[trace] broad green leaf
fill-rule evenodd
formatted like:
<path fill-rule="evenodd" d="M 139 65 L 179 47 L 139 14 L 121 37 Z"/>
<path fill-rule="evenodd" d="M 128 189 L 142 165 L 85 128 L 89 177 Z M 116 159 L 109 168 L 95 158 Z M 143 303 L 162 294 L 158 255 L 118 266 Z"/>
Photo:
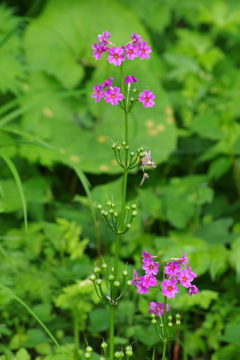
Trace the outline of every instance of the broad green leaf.
<path fill-rule="evenodd" d="M 214 140 L 218 140 L 223 138 L 227 135 L 221 130 L 221 120 L 217 115 L 213 114 L 205 114 L 203 115 L 197 116 L 189 126 L 192 130 L 200 135 L 200 136 Z"/>
<path fill-rule="evenodd" d="M 198 237 L 203 239 L 208 242 L 209 245 L 222 244 L 227 244 L 231 242 L 236 236 L 234 234 L 230 234 L 228 229 L 232 224 L 234 219 L 230 218 L 224 218 L 212 222 L 204 224 L 197 230 L 196 235 Z"/>
<path fill-rule="evenodd" d="M 17 351 L 16 355 L 16 359 L 19 360 L 30 360 L 31 358 L 30 354 L 28 352 L 25 348 L 21 348 Z"/>
<path fill-rule="evenodd" d="M 228 266 L 228 259 L 229 255 L 227 249 L 222 245 L 214 245 L 209 248 L 211 260 L 210 263 L 210 268 L 209 270 L 211 278 L 214 281 L 222 275 L 226 270 Z"/>
<path fill-rule="evenodd" d="M 214 179 L 217 180 L 229 170 L 232 164 L 230 157 L 222 156 L 212 161 L 210 165 L 208 174 L 210 179 Z"/>
<path fill-rule="evenodd" d="M 219 295 L 217 292 L 209 290 L 203 290 L 198 293 L 194 295 L 193 294 L 191 298 L 188 294 L 185 294 L 178 297 L 177 301 L 175 301 L 171 300 L 170 306 L 171 306 L 178 309 L 180 308 L 186 311 L 188 309 L 193 306 L 198 306 L 205 310 L 208 309 L 212 301 L 217 300 Z"/>

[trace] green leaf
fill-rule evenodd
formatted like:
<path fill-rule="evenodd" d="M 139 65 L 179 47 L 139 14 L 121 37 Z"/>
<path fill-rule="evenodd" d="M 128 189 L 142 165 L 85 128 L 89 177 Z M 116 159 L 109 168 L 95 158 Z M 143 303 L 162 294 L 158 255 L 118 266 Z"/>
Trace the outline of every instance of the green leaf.
<path fill-rule="evenodd" d="M 200 115 L 193 119 L 192 123 L 188 127 L 201 136 L 212 140 L 218 140 L 224 138 L 226 135 L 222 129 L 221 128 L 221 121 L 220 117 L 214 114 L 203 114 L 205 115 Z"/>
<path fill-rule="evenodd" d="M 210 268 L 209 270 L 211 278 L 214 281 L 218 278 L 225 272 L 228 267 L 228 252 L 224 245 L 214 245 L 210 247 L 210 255 L 211 259 L 210 264 Z"/>
<path fill-rule="evenodd" d="M 228 230 L 230 226 L 231 226 L 233 222 L 233 218 L 224 218 L 212 222 L 210 223 L 204 224 L 198 229 L 196 233 L 196 237 L 201 238 L 208 242 L 209 245 L 222 244 L 227 244 L 231 242 L 236 236 L 234 234 L 230 234 Z"/>
<path fill-rule="evenodd" d="M 180 308 L 184 310 L 185 311 L 189 309 L 191 307 L 196 305 L 202 308 L 203 309 L 207 310 L 213 300 L 217 300 L 219 295 L 217 292 L 209 290 L 203 290 L 198 293 L 194 295 L 193 294 L 191 298 L 188 294 L 185 294 L 178 297 L 177 302 L 171 301 L 169 302 L 170 306 L 171 307 L 179 309 Z"/>
<path fill-rule="evenodd" d="M 16 359 L 19 360 L 29 360 L 31 359 L 30 355 L 26 349 L 24 348 L 20 348 L 16 353 Z"/>
<path fill-rule="evenodd" d="M 228 157 L 222 156 L 212 161 L 209 168 L 208 175 L 210 179 L 214 179 L 217 180 L 223 176 L 230 168 L 232 164 L 231 159 Z"/>

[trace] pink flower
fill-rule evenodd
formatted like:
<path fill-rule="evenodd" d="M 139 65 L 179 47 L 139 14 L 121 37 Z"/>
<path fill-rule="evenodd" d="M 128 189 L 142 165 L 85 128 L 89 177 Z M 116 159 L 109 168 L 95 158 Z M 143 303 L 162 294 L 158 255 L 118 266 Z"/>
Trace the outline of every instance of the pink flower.
<path fill-rule="evenodd" d="M 96 102 L 100 101 L 101 97 L 102 97 L 106 94 L 104 93 L 106 92 L 102 91 L 102 85 L 98 84 L 96 85 L 94 85 L 93 90 L 95 91 L 91 96 L 92 98 L 96 98 L 95 101 Z"/>
<path fill-rule="evenodd" d="M 192 271 L 191 267 L 187 266 L 187 270 L 189 275 L 190 276 L 194 279 L 196 276 L 197 278 L 197 274 L 196 274 Z"/>
<path fill-rule="evenodd" d="M 108 39 L 109 39 L 111 35 L 112 34 L 107 31 L 104 31 L 103 33 L 97 36 L 97 41 L 105 45 L 109 43 Z"/>
<path fill-rule="evenodd" d="M 135 32 L 131 34 L 131 39 L 132 39 L 131 43 L 135 44 L 139 44 L 142 40 L 142 36 L 141 35 L 137 35 Z"/>
<path fill-rule="evenodd" d="M 139 278 L 137 274 L 137 271 L 134 269 L 133 275 L 133 279 L 131 283 L 132 285 L 136 286 L 138 284 Z"/>
<path fill-rule="evenodd" d="M 177 261 L 173 262 L 169 262 L 164 268 L 164 273 L 168 275 L 169 277 L 172 276 L 170 277 L 177 275 L 178 272 L 181 268 Z"/>
<path fill-rule="evenodd" d="M 146 261 L 142 267 L 143 270 L 145 270 L 146 275 L 157 275 L 158 271 L 158 265 L 159 267 L 158 263 L 157 263 L 152 260 L 148 260 L 147 263 Z"/>
<path fill-rule="evenodd" d="M 177 277 L 181 285 L 187 288 L 189 288 L 191 286 L 191 282 L 193 279 L 193 278 L 190 273 L 189 273 L 187 269 L 184 269 L 180 272 L 179 272 Z"/>
<path fill-rule="evenodd" d="M 137 287 L 138 288 L 137 292 L 141 294 L 148 293 L 149 291 L 149 287 L 144 286 L 142 279 L 144 277 L 140 277 L 140 281 L 138 282 Z"/>
<path fill-rule="evenodd" d="M 143 257 L 142 262 L 144 263 L 152 259 L 152 256 L 148 253 L 145 251 L 143 251 L 142 254 L 142 259 Z"/>
<path fill-rule="evenodd" d="M 92 47 L 93 51 L 94 49 L 93 54 L 93 58 L 94 56 L 96 60 L 99 60 L 101 57 L 103 52 L 106 51 L 107 48 L 106 47 L 101 45 L 102 44 L 93 44 Z"/>
<path fill-rule="evenodd" d="M 172 279 L 170 280 L 166 279 L 161 283 L 162 289 L 162 294 L 167 297 L 169 298 L 173 298 L 175 297 L 175 293 L 178 293 L 179 291 L 176 285 L 178 280 L 176 279 Z"/>
<path fill-rule="evenodd" d="M 159 317 L 164 315 L 164 303 L 160 303 L 150 302 L 149 307 L 149 313 L 151 314 L 155 314 Z M 168 312 L 170 309 L 169 305 L 166 305 L 166 311 Z"/>
<path fill-rule="evenodd" d="M 138 100 L 142 103 L 144 107 L 152 107 L 156 104 L 154 103 L 156 102 L 152 101 L 155 97 L 155 95 L 151 92 L 149 91 L 151 90 L 144 90 L 143 92 L 139 94 Z"/>
<path fill-rule="evenodd" d="M 134 76 L 130 75 L 128 76 L 124 76 L 125 80 L 124 78 L 124 83 L 128 84 L 132 82 L 138 82 L 138 81 Z"/>
<path fill-rule="evenodd" d="M 200 291 L 198 289 L 195 285 L 191 285 L 188 290 L 188 294 L 191 296 L 193 295 L 191 294 L 196 294 Z"/>
<path fill-rule="evenodd" d="M 152 52 L 151 47 L 152 46 L 147 46 L 147 42 L 141 42 L 139 45 L 139 46 L 138 50 L 140 59 L 149 58 L 151 57 L 148 54 Z"/>
<path fill-rule="evenodd" d="M 120 88 L 119 88 L 115 86 L 114 87 L 105 91 L 105 96 L 104 100 L 108 103 L 110 102 L 113 105 L 118 105 L 118 101 L 121 101 L 123 99 L 123 95 L 120 92 Z"/>
<path fill-rule="evenodd" d="M 109 63 L 113 63 L 116 67 L 117 66 L 121 65 L 121 62 L 125 60 L 124 56 L 122 55 L 124 51 L 125 50 L 121 47 L 115 48 L 117 47 L 113 47 L 111 48 L 110 48 L 108 53 L 108 57 L 107 59 Z"/>
<path fill-rule="evenodd" d="M 188 264 L 188 258 L 186 257 L 186 253 L 184 253 L 179 260 L 181 264 L 182 265 L 186 264 L 184 263 Z"/>
<path fill-rule="evenodd" d="M 138 47 L 135 45 L 131 44 L 127 44 L 125 47 L 125 54 L 129 60 L 134 60 L 134 58 L 139 56 Z"/>
<path fill-rule="evenodd" d="M 112 77 L 110 77 L 110 78 L 104 81 L 102 85 L 103 88 L 107 87 L 111 87 L 112 86 L 112 82 L 114 78 Z"/>
<path fill-rule="evenodd" d="M 156 285 L 157 285 L 157 281 L 155 277 L 152 275 L 146 275 L 144 276 L 143 277 L 142 282 L 143 286 L 148 287 L 146 288 L 153 287 Z"/>

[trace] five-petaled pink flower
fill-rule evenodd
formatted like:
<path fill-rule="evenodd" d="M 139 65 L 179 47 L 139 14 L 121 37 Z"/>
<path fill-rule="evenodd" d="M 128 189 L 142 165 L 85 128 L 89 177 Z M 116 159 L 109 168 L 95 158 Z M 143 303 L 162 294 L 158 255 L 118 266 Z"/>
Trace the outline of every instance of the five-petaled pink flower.
<path fill-rule="evenodd" d="M 152 52 L 151 48 L 152 47 L 147 45 L 147 42 L 141 42 L 139 45 L 138 50 L 140 59 L 148 58 L 146 59 L 150 58 L 150 55 L 147 55 Z"/>
<path fill-rule="evenodd" d="M 125 54 L 129 60 L 134 60 L 134 58 L 139 56 L 138 47 L 137 45 L 129 44 L 128 43 L 125 47 Z"/>
<path fill-rule="evenodd" d="M 94 49 L 93 54 L 93 58 L 94 56 L 96 60 L 99 60 L 101 57 L 103 52 L 107 50 L 108 49 L 104 46 L 100 44 L 93 44 L 92 47 L 93 51 Z"/>
<path fill-rule="evenodd" d="M 103 90 L 102 92 L 102 85 L 98 84 L 99 85 L 94 85 L 93 89 L 94 91 L 94 93 L 90 96 L 93 98 L 95 98 L 95 102 L 101 101 L 100 100 L 102 96 L 103 98 L 105 94 Z"/>
<path fill-rule="evenodd" d="M 188 290 L 188 294 L 191 296 L 193 295 L 191 294 L 196 294 L 200 291 L 198 289 L 195 285 L 191 285 Z"/>
<path fill-rule="evenodd" d="M 177 275 L 178 272 L 181 268 L 177 261 L 173 261 L 175 262 L 169 262 L 164 268 L 164 272 L 168 277 L 172 276 L 170 277 Z"/>
<path fill-rule="evenodd" d="M 131 34 L 131 39 L 132 39 L 131 43 L 136 44 L 140 44 L 138 43 L 142 42 L 142 37 L 141 35 L 137 35 L 135 32 Z"/>
<path fill-rule="evenodd" d="M 156 103 L 152 100 L 156 97 L 155 96 L 150 90 L 144 90 L 143 92 L 139 94 L 138 100 L 142 103 L 144 107 L 153 107 L 155 104 Z"/>
<path fill-rule="evenodd" d="M 108 89 L 105 91 L 105 95 L 104 99 L 108 104 L 109 102 L 113 105 L 118 105 L 118 102 L 122 100 L 123 99 L 123 95 L 120 92 L 120 88 L 119 88 L 115 86 L 112 88 Z"/>
<path fill-rule="evenodd" d="M 132 82 L 138 82 L 138 81 L 134 76 L 130 75 L 128 76 L 124 76 L 124 83 L 128 84 Z"/>
<path fill-rule="evenodd" d="M 182 271 L 178 273 L 177 277 L 181 285 L 187 288 L 189 288 L 191 285 L 191 281 L 193 280 L 193 276 L 191 275 L 187 269 L 183 269 Z"/>
<path fill-rule="evenodd" d="M 162 294 L 168 298 L 173 298 L 175 297 L 175 293 L 178 293 L 179 291 L 176 285 L 178 281 L 177 279 L 169 279 L 171 280 L 166 279 L 161 283 L 162 289 Z"/>
<path fill-rule="evenodd" d="M 148 260 L 147 263 L 146 261 L 142 267 L 143 270 L 145 270 L 146 275 L 156 275 L 158 272 L 158 265 L 159 267 L 158 263 L 157 263 L 152 260 Z"/>
<path fill-rule="evenodd" d="M 109 39 L 111 35 L 112 34 L 107 31 L 104 31 L 103 33 L 97 36 L 97 41 L 105 45 L 109 43 L 108 39 Z"/>
<path fill-rule="evenodd" d="M 122 61 L 126 60 L 124 59 L 126 58 L 122 55 L 124 52 L 124 48 L 120 47 L 116 48 L 117 47 L 114 47 L 110 48 L 108 53 L 108 57 L 107 59 L 109 63 L 113 63 L 116 67 L 117 66 L 121 65 Z"/>
<path fill-rule="evenodd" d="M 164 315 L 164 303 L 162 303 L 150 302 L 149 307 L 149 312 L 150 314 L 154 314 L 159 317 Z M 167 313 L 170 309 L 169 305 L 166 305 L 166 311 Z"/>

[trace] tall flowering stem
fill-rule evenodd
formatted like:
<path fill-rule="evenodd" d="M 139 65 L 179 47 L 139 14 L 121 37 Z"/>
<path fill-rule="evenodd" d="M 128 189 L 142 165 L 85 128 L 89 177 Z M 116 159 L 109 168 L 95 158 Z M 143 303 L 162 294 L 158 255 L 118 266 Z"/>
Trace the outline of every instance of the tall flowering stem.
<path fill-rule="evenodd" d="M 111 35 L 108 31 L 104 31 L 103 33 L 97 36 L 97 43 L 93 44 L 93 56 L 96 60 L 100 60 L 103 54 L 107 53 L 107 60 L 109 63 L 120 67 L 120 88 L 113 85 L 113 76 L 106 80 L 101 84 L 96 84 L 92 87 L 94 91 L 91 96 L 97 102 L 104 100 L 105 102 L 114 106 L 119 106 L 124 112 L 124 141 L 120 144 L 117 142 L 112 144 L 112 148 L 117 162 L 123 169 L 122 197 L 120 214 L 116 211 L 114 202 L 107 200 L 108 211 L 104 210 L 101 204 L 97 204 L 97 208 L 101 213 L 108 228 L 116 234 L 114 261 L 114 265 L 106 283 L 107 291 L 105 294 L 102 288 L 102 280 L 100 276 L 102 271 L 97 265 L 94 270 L 95 274 L 89 277 L 93 282 L 97 295 L 101 300 L 109 305 L 109 360 L 114 360 L 114 356 L 119 357 L 114 351 L 114 316 L 115 308 L 119 302 L 123 300 L 131 281 L 126 281 L 127 271 L 122 271 L 122 285 L 119 280 L 119 273 L 118 269 L 121 235 L 130 230 L 133 221 L 137 214 L 135 204 L 130 205 L 126 203 L 128 176 L 129 171 L 140 166 L 143 171 L 143 179 L 140 184 L 141 187 L 143 183 L 149 176 L 145 171 L 145 166 L 156 168 L 150 156 L 151 151 L 145 151 L 141 146 L 136 152 L 130 151 L 129 140 L 128 114 L 138 102 L 145 107 L 151 107 L 155 104 L 153 100 L 155 96 L 150 90 L 143 90 L 139 95 L 136 87 L 130 91 L 132 86 L 139 81 L 132 75 L 124 76 L 123 71 L 123 63 L 126 59 L 131 61 L 138 57 L 143 60 L 150 58 L 151 47 L 147 45 L 147 42 L 143 41 L 141 36 L 134 33 L 131 36 L 131 40 L 124 46 L 117 47 L 109 40 Z M 129 344 L 126 349 L 126 354 L 127 360 L 132 354 L 132 348 Z M 104 343 L 104 355 L 106 358 L 106 347 Z M 102 267 L 106 270 L 107 265 L 102 263 Z M 152 282 L 150 276 L 148 281 Z M 127 85 L 127 92 L 124 90 Z"/>

